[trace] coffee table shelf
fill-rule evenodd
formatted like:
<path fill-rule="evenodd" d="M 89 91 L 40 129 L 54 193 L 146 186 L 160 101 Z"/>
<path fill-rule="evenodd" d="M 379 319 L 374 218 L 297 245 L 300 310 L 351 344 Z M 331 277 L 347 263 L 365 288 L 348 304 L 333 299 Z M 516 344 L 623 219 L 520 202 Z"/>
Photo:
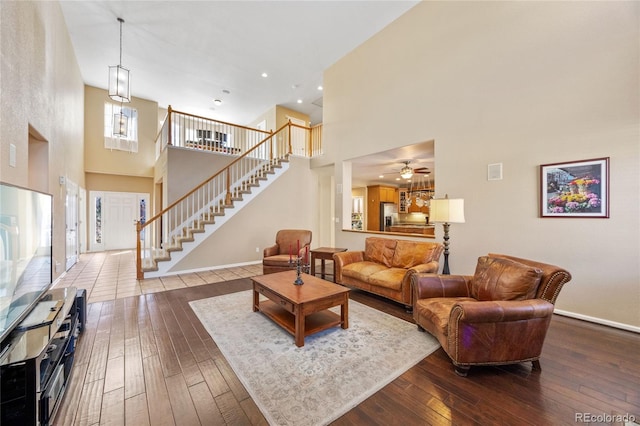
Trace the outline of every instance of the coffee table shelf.
<path fill-rule="evenodd" d="M 295 316 L 271 300 L 260 301 L 259 311 L 272 320 L 295 337 Z M 304 333 L 304 337 L 313 334 L 341 324 L 341 316 L 329 310 L 315 313 L 305 316 Z"/>

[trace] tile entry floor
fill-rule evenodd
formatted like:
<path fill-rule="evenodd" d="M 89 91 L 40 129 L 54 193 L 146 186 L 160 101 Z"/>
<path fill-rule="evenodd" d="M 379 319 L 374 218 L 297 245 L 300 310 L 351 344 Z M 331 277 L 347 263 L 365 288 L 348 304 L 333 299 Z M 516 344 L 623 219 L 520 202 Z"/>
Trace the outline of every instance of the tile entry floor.
<path fill-rule="evenodd" d="M 55 284 L 54 288 L 67 287 L 73 287 L 87 289 L 88 303 L 101 302 L 133 296 L 201 285 L 218 282 L 250 277 L 262 274 L 262 264 L 260 263 L 236 267 L 216 269 L 170 276 L 140 280 L 136 280 L 135 255 L 135 250 L 114 251 L 85 253 L 79 256 L 79 261 Z"/>

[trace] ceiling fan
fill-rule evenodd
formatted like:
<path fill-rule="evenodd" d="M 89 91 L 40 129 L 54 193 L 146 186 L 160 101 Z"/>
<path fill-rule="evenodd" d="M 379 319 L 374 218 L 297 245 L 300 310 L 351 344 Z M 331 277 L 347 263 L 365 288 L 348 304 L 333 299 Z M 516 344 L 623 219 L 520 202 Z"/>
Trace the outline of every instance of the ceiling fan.
<path fill-rule="evenodd" d="M 423 174 L 428 175 L 430 174 L 430 170 L 426 167 L 412 168 L 409 166 L 410 161 L 406 161 L 404 162 L 405 166 L 400 170 L 400 174 L 402 178 L 406 179 L 410 179 L 413 175 L 414 174 Z"/>

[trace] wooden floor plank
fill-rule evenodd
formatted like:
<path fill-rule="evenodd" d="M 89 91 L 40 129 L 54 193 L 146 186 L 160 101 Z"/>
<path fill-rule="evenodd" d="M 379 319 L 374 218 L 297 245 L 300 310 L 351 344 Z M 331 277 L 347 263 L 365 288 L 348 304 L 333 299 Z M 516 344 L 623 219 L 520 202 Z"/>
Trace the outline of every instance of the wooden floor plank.
<path fill-rule="evenodd" d="M 223 375 L 219 370 L 214 360 L 210 359 L 199 363 L 199 367 L 211 393 L 215 397 L 230 391 L 231 390 Z"/>
<path fill-rule="evenodd" d="M 202 382 L 189 387 L 189 391 L 197 412 L 198 417 L 202 425 L 219 425 L 224 424 L 224 420 L 210 391 L 205 382 Z"/>
<path fill-rule="evenodd" d="M 142 297 L 136 297 L 132 299 L 137 299 L 138 303 L 138 328 L 141 352 L 141 356 L 144 358 L 156 355 L 158 354 L 155 337 L 151 323 L 151 321 L 146 302 L 146 298 Z"/>
<path fill-rule="evenodd" d="M 155 294 L 146 295 L 146 300 L 149 313 L 159 355 L 163 368 L 165 377 L 169 377 L 181 373 L 181 368 L 169 333 L 167 329 L 161 312 L 159 308 Z"/>
<path fill-rule="evenodd" d="M 100 418 L 103 395 L 103 390 L 104 380 L 94 380 L 96 381 L 85 382 L 79 404 L 79 407 L 74 424 L 78 426 L 87 426 L 99 424 Z"/>
<path fill-rule="evenodd" d="M 128 297 L 121 301 L 96 302 L 89 305 L 86 329 L 78 341 L 72 378 L 54 424 L 77 425 L 118 424 L 122 419 L 123 406 L 126 424 L 159 426 L 179 424 L 266 425 L 266 420 L 216 345 L 188 305 L 189 301 L 207 298 L 251 288 L 251 280 L 244 279 L 168 291 L 164 293 Z M 583 412 L 640 416 L 640 364 L 636 361 L 640 348 L 640 335 L 554 314 L 541 358 L 542 372 L 532 372 L 530 363 L 493 367 L 473 367 L 466 378 L 457 376 L 446 353 L 439 349 L 333 423 L 337 425 L 438 424 L 541 424 L 566 425 L 575 424 L 575 414 Z M 357 290 L 350 293 L 352 299 L 407 321 L 413 321 L 402 305 Z"/>
<path fill-rule="evenodd" d="M 199 426 L 200 422 L 192 399 L 183 377 L 180 373 L 170 377 L 166 377 L 165 380 L 172 409 L 175 418 L 178 419 L 181 426 Z"/>
<path fill-rule="evenodd" d="M 70 379 L 67 384 L 62 404 L 61 404 L 56 417 L 58 424 L 65 425 L 73 425 L 78 411 L 85 380 L 85 376 L 88 366 L 88 362 L 73 365 Z"/>
<path fill-rule="evenodd" d="M 124 424 L 134 426 L 151 426 L 147 404 L 146 393 L 141 393 L 125 400 L 125 412 L 126 416 Z"/>
<path fill-rule="evenodd" d="M 125 340 L 125 378 L 125 398 L 130 398 L 140 394 L 145 393 L 145 388 L 144 373 L 140 343 L 138 336 L 133 336 Z"/>
<path fill-rule="evenodd" d="M 124 355 L 124 335 L 125 319 L 124 308 L 125 306 L 124 299 L 116 299 L 114 302 L 114 309 L 113 311 L 109 345 L 108 359 L 123 357 Z"/>
<path fill-rule="evenodd" d="M 103 395 L 101 411 L 100 426 L 120 426 L 125 424 L 125 419 L 124 415 L 125 411 L 124 394 L 124 388 L 120 388 L 112 391 L 105 391 Z"/>
<path fill-rule="evenodd" d="M 242 409 L 232 392 L 228 392 L 214 398 L 227 425 L 247 426 L 251 425 L 250 421 Z"/>
<path fill-rule="evenodd" d="M 176 424 L 174 418 L 164 378 L 162 365 L 158 355 L 148 357 L 143 359 L 143 364 L 145 377 L 146 393 L 150 423 L 153 425 L 168 426 Z"/>
<path fill-rule="evenodd" d="M 120 388 L 124 388 L 124 379 L 125 361 L 124 356 L 110 359 L 108 359 L 107 362 L 105 378 L 104 383 L 104 392 L 107 393 Z"/>

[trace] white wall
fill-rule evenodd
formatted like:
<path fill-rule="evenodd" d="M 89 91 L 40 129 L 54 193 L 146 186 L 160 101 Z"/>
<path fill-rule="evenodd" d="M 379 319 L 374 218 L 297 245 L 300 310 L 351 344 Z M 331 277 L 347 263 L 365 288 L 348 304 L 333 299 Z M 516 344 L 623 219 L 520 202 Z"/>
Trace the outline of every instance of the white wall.
<path fill-rule="evenodd" d="M 327 70 L 324 76 L 324 157 L 312 161 L 314 168 L 335 163 L 336 183 L 342 182 L 341 164 L 342 160 L 434 138 L 438 176 L 437 196 L 464 197 L 467 223 L 451 225 L 451 268 L 454 273 L 473 273 L 478 256 L 491 252 L 502 252 L 562 265 L 574 275 L 558 298 L 557 308 L 592 319 L 640 328 L 640 272 L 639 77 L 640 2 L 422 2 Z M 539 218 L 539 168 L 541 164 L 597 158 L 611 157 L 610 219 Z M 342 224 L 336 224 L 336 246 L 362 248 L 365 235 L 341 232 Z M 488 163 L 504 163 L 504 180 L 486 181 Z M 337 195 L 336 216 L 342 214 L 342 199 Z M 442 238 L 442 226 L 437 226 L 437 240 Z"/>
<path fill-rule="evenodd" d="M 2 102 L 0 110 L 0 181 L 24 187 L 29 187 L 29 173 L 46 173 L 43 178 L 33 179 L 53 196 L 53 256 L 55 264 L 60 264 L 62 268 L 54 268 L 54 280 L 64 271 L 65 259 L 65 187 L 59 184 L 59 177 L 63 176 L 83 188 L 85 183 L 84 174 L 83 117 L 84 87 L 73 49 L 58 2 L 16 2 L 0 1 L 0 91 Z M 46 169 L 29 170 L 29 128 L 30 124 L 47 143 L 40 155 L 48 162 Z M 9 163 L 9 148 L 12 143 L 16 148 L 16 167 L 11 167 Z"/>

